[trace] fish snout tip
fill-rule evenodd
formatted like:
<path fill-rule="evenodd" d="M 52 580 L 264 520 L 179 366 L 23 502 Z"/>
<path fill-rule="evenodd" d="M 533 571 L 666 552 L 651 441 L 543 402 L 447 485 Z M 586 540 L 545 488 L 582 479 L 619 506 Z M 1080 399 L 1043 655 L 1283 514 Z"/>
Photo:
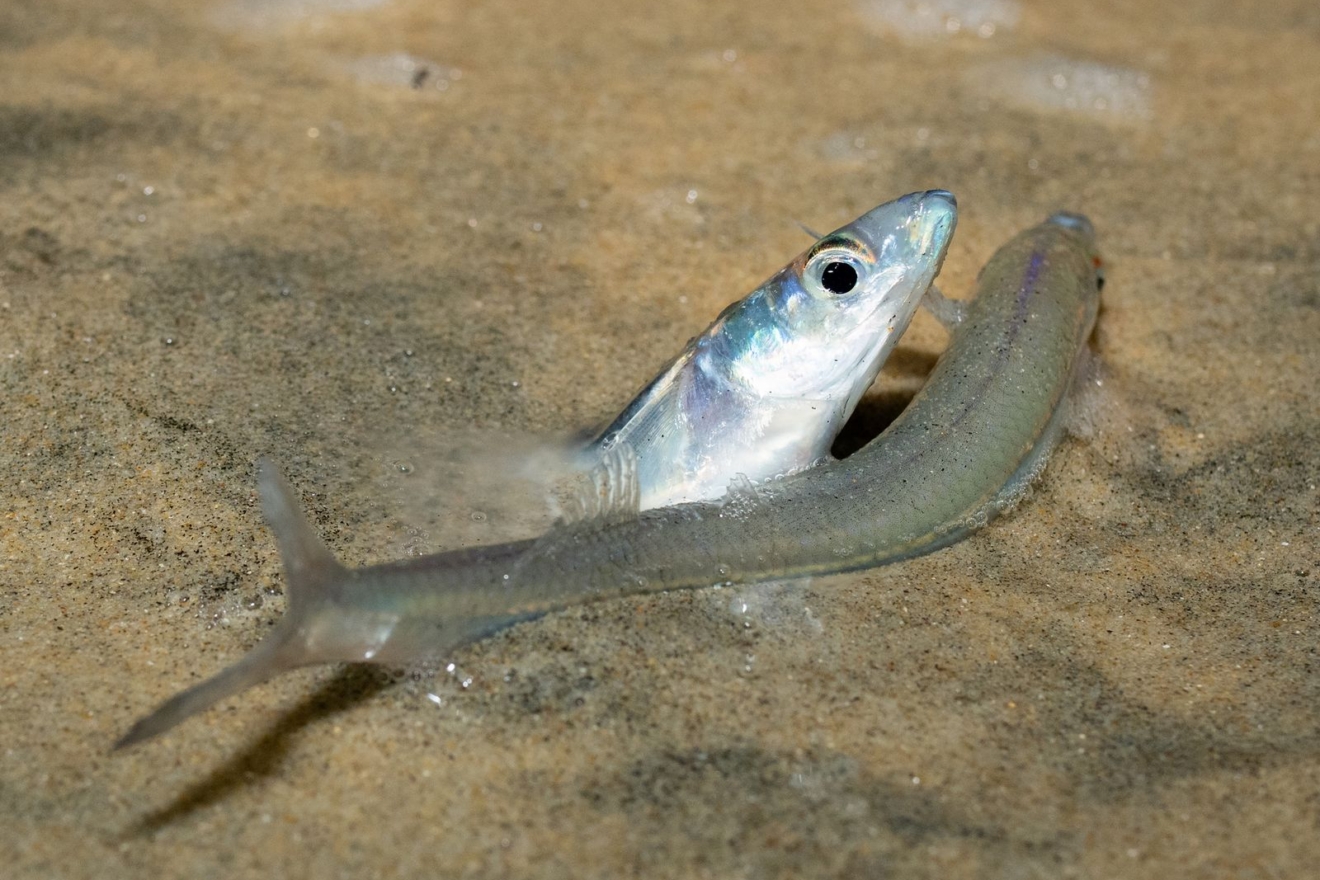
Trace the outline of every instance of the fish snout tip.
<path fill-rule="evenodd" d="M 919 213 L 919 228 L 924 230 L 922 234 L 928 243 L 942 248 L 947 246 L 957 222 L 958 215 L 956 198 L 951 192 L 941 189 L 924 191 L 921 195 Z"/>
<path fill-rule="evenodd" d="M 860 217 L 850 225 L 852 232 L 867 241 L 878 253 L 899 242 L 916 245 L 924 252 L 945 247 L 957 221 L 957 208 L 955 196 L 947 190 L 938 189 L 912 192 L 878 206 Z"/>
<path fill-rule="evenodd" d="M 1068 211 L 1059 211 L 1054 213 L 1047 218 L 1047 223 L 1074 230 L 1083 236 L 1089 241 L 1095 241 L 1095 232 L 1094 225 L 1084 214 Z"/>
<path fill-rule="evenodd" d="M 958 214 L 956 198 L 951 191 L 940 189 L 934 189 L 920 193 L 920 214 L 925 223 L 945 230 L 951 233 L 953 227 L 956 223 Z"/>
<path fill-rule="evenodd" d="M 957 207 L 957 201 L 955 195 L 950 191 L 943 189 L 932 189 L 926 191 L 922 194 L 923 200 L 930 201 L 938 204 L 942 204 L 950 210 L 956 211 Z"/>

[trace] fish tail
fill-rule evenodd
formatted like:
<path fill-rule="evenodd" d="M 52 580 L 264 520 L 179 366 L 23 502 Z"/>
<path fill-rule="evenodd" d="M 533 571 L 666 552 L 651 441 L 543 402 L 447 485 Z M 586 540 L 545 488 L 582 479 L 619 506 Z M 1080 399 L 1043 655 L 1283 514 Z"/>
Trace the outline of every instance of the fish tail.
<path fill-rule="evenodd" d="M 309 664 L 346 659 L 333 649 L 335 640 L 316 639 L 325 612 L 333 608 L 350 573 L 332 555 L 303 516 L 291 490 L 269 459 L 258 462 L 259 486 L 263 512 L 273 532 L 282 558 L 286 577 L 288 606 L 285 614 L 273 630 L 241 660 L 211 678 L 170 698 L 148 715 L 136 722 L 112 749 L 120 750 L 156 736 L 223 700 L 286 671 Z"/>

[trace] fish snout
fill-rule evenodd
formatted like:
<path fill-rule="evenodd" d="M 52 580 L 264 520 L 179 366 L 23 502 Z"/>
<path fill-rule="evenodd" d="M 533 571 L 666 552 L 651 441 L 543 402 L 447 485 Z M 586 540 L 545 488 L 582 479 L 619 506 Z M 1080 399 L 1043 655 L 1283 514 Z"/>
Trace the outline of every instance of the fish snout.
<path fill-rule="evenodd" d="M 920 242 L 922 251 L 928 254 L 933 252 L 941 255 L 940 260 L 952 237 L 957 220 L 957 199 L 951 192 L 941 189 L 935 189 L 916 194 L 915 222 L 912 231 L 916 240 Z"/>
<path fill-rule="evenodd" d="M 1093 225 L 1087 217 L 1079 213 L 1064 211 L 1060 211 L 1053 214 L 1046 220 L 1049 223 L 1077 231 L 1090 243 L 1095 243 L 1095 230 Z"/>
<path fill-rule="evenodd" d="M 928 224 L 947 226 L 951 230 L 957 219 L 957 201 L 953 193 L 943 189 L 927 190 L 920 194 L 919 200 L 922 217 Z"/>
<path fill-rule="evenodd" d="M 896 272 L 916 278 L 934 276 L 942 262 L 956 225 L 957 201 L 948 190 L 937 189 L 910 193 L 877 207 L 842 230 L 860 241 L 883 276 Z"/>
<path fill-rule="evenodd" d="M 957 200 L 952 192 L 942 189 L 932 189 L 921 193 L 919 197 L 922 202 L 937 206 L 955 216 L 957 209 Z"/>

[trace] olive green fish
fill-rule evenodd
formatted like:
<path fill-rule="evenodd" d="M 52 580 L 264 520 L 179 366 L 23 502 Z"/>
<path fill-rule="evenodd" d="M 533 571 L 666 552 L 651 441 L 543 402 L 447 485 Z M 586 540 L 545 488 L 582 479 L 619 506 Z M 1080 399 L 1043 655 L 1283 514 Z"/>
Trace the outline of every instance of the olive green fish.
<path fill-rule="evenodd" d="M 216 676 L 175 696 L 133 726 L 116 745 L 122 748 L 156 735 L 229 696 L 296 666 L 342 661 L 398 664 L 432 660 L 506 625 L 569 606 L 642 592 L 786 579 L 872 567 L 927 553 L 961 539 L 1013 503 L 1042 468 L 1062 432 L 1067 400 L 1096 317 L 1101 279 L 1091 224 L 1079 215 L 1061 213 L 1013 238 L 994 255 L 980 276 L 977 296 L 963 309 L 948 303 L 947 311 L 958 318 L 951 341 L 921 392 L 886 431 L 850 458 L 821 465 L 765 487 L 735 492 L 722 504 L 687 504 L 638 513 L 636 462 L 625 443 L 604 462 L 596 482 L 599 501 L 590 517 L 559 525 L 538 539 L 454 551 L 351 570 L 340 565 L 302 517 L 290 489 L 267 462 L 259 467 L 262 503 L 284 561 L 289 606 L 283 619 L 246 657 Z"/>

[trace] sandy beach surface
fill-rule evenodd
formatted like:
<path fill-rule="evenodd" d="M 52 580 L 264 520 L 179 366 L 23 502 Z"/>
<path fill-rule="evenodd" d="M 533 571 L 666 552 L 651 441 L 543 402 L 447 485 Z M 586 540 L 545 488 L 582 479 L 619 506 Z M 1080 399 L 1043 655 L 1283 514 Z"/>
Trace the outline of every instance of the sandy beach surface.
<path fill-rule="evenodd" d="M 6 0 L 0 4 L 0 873 L 7 877 L 916 878 L 1310 878 L 1320 866 L 1320 10 L 1313 0 L 1188 3 L 956 0 L 630 5 L 400 0 Z M 948 550 L 891 567 L 799 583 L 642 596 L 557 613 L 457 651 L 438 673 L 326 667 L 293 673 L 228 701 L 154 742 L 110 755 L 112 742 L 155 703 L 238 659 L 283 612 L 282 571 L 254 491 L 257 458 L 279 461 L 328 545 L 352 566 L 494 539 L 526 525 L 498 485 L 446 470 L 447 449 L 476 437 L 566 437 L 601 424 L 693 334 L 806 245 L 797 223 L 827 229 L 905 191 L 950 188 L 962 210 L 941 287 L 969 297 L 978 268 L 1008 236 L 1061 208 L 1093 218 L 1109 270 L 1096 335 L 1103 385 L 1031 496 L 1014 513 Z M 920 314 L 862 413 L 882 423 L 918 388 L 946 340 L 936 322 Z"/>

